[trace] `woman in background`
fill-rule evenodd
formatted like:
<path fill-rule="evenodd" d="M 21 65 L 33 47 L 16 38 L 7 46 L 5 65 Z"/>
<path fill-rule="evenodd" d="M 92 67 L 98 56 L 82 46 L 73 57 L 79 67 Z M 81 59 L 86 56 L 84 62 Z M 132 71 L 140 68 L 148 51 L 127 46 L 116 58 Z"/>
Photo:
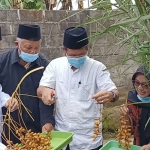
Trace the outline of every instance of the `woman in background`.
<path fill-rule="evenodd" d="M 128 96 L 127 102 L 129 105 L 127 106 L 123 105 L 120 109 L 120 114 L 123 115 L 127 116 L 128 120 L 128 123 L 131 125 L 132 129 L 132 134 L 134 135 L 134 139 L 133 144 L 141 146 L 146 145 L 150 143 L 150 122 L 145 126 L 150 116 L 150 75 L 144 66 L 138 68 L 136 72 L 134 74 L 132 78 L 132 82 L 134 87 L 134 90 L 129 91 Z M 149 103 L 141 104 L 133 104 L 131 103 L 142 102 L 148 102 L 149 100 Z M 149 150 L 147 149 L 141 149 L 144 150 Z"/>

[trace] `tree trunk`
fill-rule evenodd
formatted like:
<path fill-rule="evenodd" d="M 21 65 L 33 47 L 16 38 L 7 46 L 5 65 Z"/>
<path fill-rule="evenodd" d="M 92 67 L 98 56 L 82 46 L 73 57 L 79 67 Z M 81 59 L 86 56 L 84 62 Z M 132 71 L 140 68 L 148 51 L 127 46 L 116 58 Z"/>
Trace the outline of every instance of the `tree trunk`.
<path fill-rule="evenodd" d="M 72 10 L 72 1 L 70 0 L 63 0 L 62 2 L 62 6 L 60 10 Z"/>
<path fill-rule="evenodd" d="M 83 0 L 79 0 L 78 3 L 78 9 L 83 9 L 84 7 Z"/>
<path fill-rule="evenodd" d="M 45 1 L 46 9 L 49 10 L 49 0 L 43 0 Z"/>

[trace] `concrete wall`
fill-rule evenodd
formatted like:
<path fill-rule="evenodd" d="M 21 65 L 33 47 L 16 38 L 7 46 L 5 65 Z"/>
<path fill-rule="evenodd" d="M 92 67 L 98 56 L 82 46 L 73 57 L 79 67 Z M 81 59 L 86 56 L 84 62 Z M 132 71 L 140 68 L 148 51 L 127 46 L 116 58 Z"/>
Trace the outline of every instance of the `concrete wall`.
<path fill-rule="evenodd" d="M 3 42 L 3 46 L 0 52 L 8 50 L 14 47 L 14 42 L 16 38 L 17 31 L 19 23 L 26 24 L 24 23 L 30 24 L 30 23 L 34 24 L 38 24 L 41 26 L 42 38 L 42 45 L 41 52 L 50 60 L 59 57 L 63 55 L 63 53 L 61 49 L 64 29 L 65 30 L 67 27 L 79 25 L 88 19 L 96 15 L 100 17 L 105 13 L 101 11 L 84 11 L 80 12 L 74 11 L 75 12 L 65 11 L 45 11 L 23 10 L 0 10 L 0 25 L 2 28 Z M 127 49 L 124 47 L 115 46 L 115 43 L 117 43 L 116 37 L 110 34 L 108 35 L 104 35 L 97 38 L 91 37 L 92 43 L 93 43 L 89 50 L 89 55 L 95 59 L 102 62 L 107 66 L 115 64 L 122 60 Z M 125 64 L 120 66 L 115 67 L 112 69 L 110 69 L 111 77 L 118 87 L 120 89 L 121 95 L 125 96 L 126 91 L 131 88 L 131 76 L 137 67 L 132 67 L 129 69 L 122 76 L 121 73 L 134 63 L 130 61 Z M 110 20 L 103 23 L 94 23 L 85 26 L 90 36 L 94 34 L 94 33 L 98 33 L 110 24 L 114 20 Z"/>

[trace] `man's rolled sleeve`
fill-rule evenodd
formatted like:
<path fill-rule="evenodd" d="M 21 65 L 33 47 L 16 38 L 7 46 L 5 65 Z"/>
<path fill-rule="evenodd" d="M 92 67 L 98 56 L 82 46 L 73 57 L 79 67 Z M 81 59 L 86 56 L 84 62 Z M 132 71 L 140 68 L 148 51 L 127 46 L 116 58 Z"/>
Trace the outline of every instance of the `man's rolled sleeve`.
<path fill-rule="evenodd" d="M 46 68 L 40 81 L 39 86 L 43 86 L 48 87 L 54 89 L 55 89 L 55 84 L 56 80 L 54 79 L 56 79 L 55 70 L 55 65 L 53 64 L 53 60 Z M 43 101 L 40 100 L 39 102 L 40 114 L 41 122 L 41 126 L 45 125 L 47 123 L 51 123 L 54 127 L 55 125 L 55 120 L 53 114 L 54 108 L 54 104 L 53 104 L 49 106 L 44 104 Z"/>
<path fill-rule="evenodd" d="M 50 88 L 55 89 L 56 76 L 55 75 L 55 67 L 52 62 L 50 63 L 49 64 L 46 68 L 40 81 L 39 87 L 40 86 L 45 86 Z"/>

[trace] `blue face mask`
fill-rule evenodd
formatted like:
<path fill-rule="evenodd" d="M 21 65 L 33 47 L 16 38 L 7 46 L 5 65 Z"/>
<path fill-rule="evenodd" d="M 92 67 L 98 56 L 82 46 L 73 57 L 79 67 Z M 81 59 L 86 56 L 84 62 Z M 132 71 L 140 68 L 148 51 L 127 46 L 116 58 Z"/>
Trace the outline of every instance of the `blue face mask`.
<path fill-rule="evenodd" d="M 39 53 L 35 54 L 32 54 L 26 53 L 22 51 L 21 52 L 19 56 L 20 58 L 26 62 L 30 63 L 34 61 L 39 57 Z"/>
<path fill-rule="evenodd" d="M 80 57 L 78 58 L 74 58 L 67 56 L 69 64 L 74 67 L 78 69 L 79 68 L 82 66 L 83 66 L 84 62 L 85 63 L 87 56 Z"/>
<path fill-rule="evenodd" d="M 138 99 L 143 102 L 145 102 L 150 101 L 150 97 L 141 98 L 137 93 L 137 95 Z"/>

